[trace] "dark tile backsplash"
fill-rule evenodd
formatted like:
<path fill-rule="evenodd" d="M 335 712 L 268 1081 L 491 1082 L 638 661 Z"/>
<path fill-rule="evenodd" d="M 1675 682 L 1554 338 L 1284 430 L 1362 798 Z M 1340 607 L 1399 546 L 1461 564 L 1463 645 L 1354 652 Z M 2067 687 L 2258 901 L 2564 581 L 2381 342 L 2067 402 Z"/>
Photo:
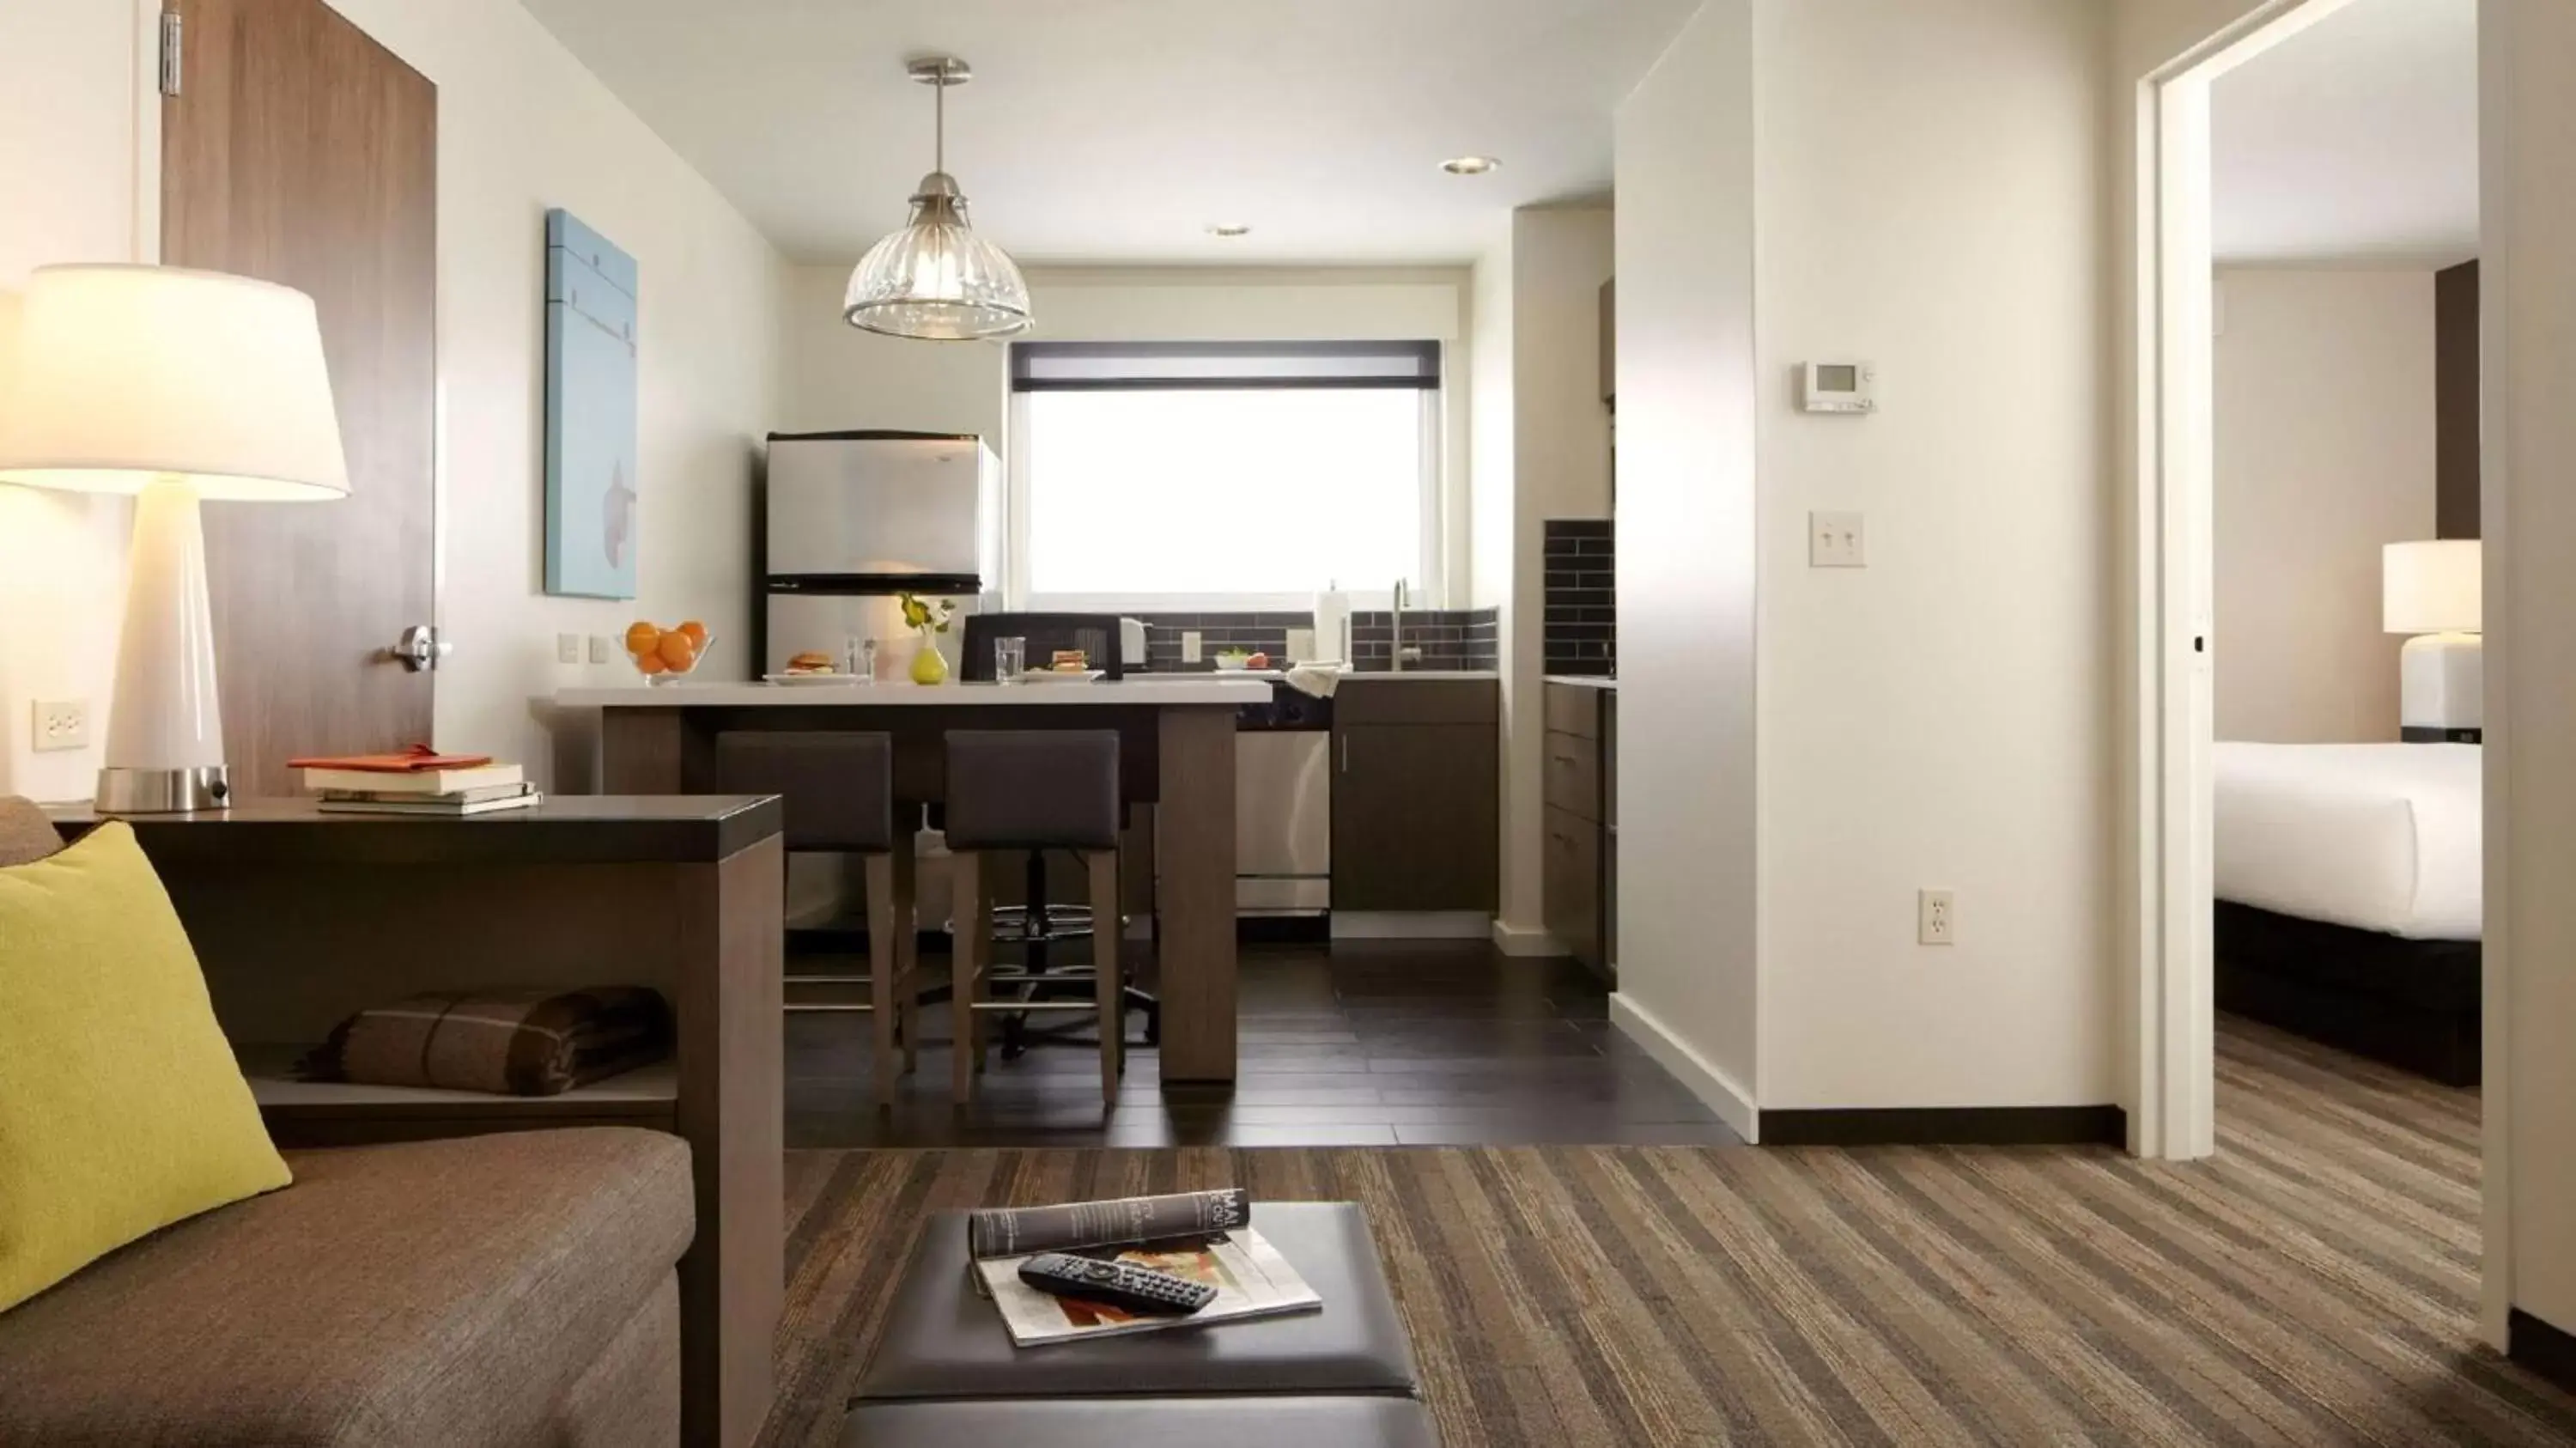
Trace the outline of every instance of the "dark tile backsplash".
<path fill-rule="evenodd" d="M 1545 673 L 1605 676 L 1616 672 L 1615 538 L 1613 521 L 1604 519 L 1546 520 L 1543 525 L 1544 570 L 1542 644 Z"/>
<path fill-rule="evenodd" d="M 1213 669 L 1216 654 L 1231 649 L 1270 653 L 1275 660 L 1285 660 L 1288 631 L 1313 627 L 1310 611 L 1231 612 L 1135 614 L 1147 623 L 1148 662 L 1155 673 Z M 1405 611 L 1406 668 L 1479 670 L 1499 668 L 1499 635 L 1496 609 Z M 1358 671 L 1385 671 L 1391 666 L 1391 614 L 1381 611 L 1353 613 L 1351 662 Z M 1202 635 L 1202 660 L 1194 664 L 1181 661 L 1182 632 L 1195 630 Z"/>

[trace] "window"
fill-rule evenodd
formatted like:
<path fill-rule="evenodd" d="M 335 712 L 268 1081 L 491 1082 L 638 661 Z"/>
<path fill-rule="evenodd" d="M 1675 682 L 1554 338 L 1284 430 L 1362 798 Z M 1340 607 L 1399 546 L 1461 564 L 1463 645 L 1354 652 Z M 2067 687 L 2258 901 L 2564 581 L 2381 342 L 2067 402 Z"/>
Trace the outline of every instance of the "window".
<path fill-rule="evenodd" d="M 1012 502 L 1017 591 L 1031 606 L 1148 608 L 1216 604 L 1301 607 L 1330 583 L 1361 594 L 1382 593 L 1402 578 L 1420 594 L 1436 580 L 1439 454 L 1439 350 L 1436 343 L 1254 344 L 1031 344 L 1013 347 Z"/>

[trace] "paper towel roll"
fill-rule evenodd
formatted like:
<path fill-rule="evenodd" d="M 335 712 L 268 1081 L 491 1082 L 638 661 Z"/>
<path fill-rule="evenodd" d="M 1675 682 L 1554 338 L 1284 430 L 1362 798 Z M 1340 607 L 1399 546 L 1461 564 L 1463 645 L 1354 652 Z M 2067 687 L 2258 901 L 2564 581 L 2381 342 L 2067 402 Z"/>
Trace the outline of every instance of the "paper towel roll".
<path fill-rule="evenodd" d="M 1347 594 L 1337 588 L 1329 588 L 1316 596 L 1314 607 L 1315 646 L 1312 659 L 1300 662 L 1346 663 L 1346 637 L 1350 610 Z"/>

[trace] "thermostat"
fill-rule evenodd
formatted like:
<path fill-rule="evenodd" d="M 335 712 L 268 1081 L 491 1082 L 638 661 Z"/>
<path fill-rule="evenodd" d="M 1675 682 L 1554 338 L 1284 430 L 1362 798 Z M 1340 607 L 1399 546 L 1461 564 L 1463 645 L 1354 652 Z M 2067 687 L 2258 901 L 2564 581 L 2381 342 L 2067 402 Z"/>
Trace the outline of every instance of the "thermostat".
<path fill-rule="evenodd" d="M 1811 362 L 1802 365 L 1801 405 L 1805 412 L 1836 414 L 1867 414 L 1877 410 L 1873 394 L 1875 374 L 1871 364 L 1857 362 L 1823 363 Z"/>

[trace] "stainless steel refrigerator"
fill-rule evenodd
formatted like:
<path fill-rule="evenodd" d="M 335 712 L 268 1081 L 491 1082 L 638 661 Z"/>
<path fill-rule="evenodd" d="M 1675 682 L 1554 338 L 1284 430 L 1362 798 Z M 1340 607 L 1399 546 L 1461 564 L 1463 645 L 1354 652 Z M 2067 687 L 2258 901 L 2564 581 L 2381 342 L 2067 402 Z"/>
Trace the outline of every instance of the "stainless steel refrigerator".
<path fill-rule="evenodd" d="M 900 624 L 894 596 L 906 591 L 950 599 L 966 612 L 1001 585 L 1001 472 L 994 450 L 977 436 L 886 431 L 770 434 L 756 567 L 761 670 L 774 673 L 799 651 L 820 651 L 839 661 L 852 640 L 880 640 L 880 672 L 892 676 L 908 664 L 914 641 Z"/>

